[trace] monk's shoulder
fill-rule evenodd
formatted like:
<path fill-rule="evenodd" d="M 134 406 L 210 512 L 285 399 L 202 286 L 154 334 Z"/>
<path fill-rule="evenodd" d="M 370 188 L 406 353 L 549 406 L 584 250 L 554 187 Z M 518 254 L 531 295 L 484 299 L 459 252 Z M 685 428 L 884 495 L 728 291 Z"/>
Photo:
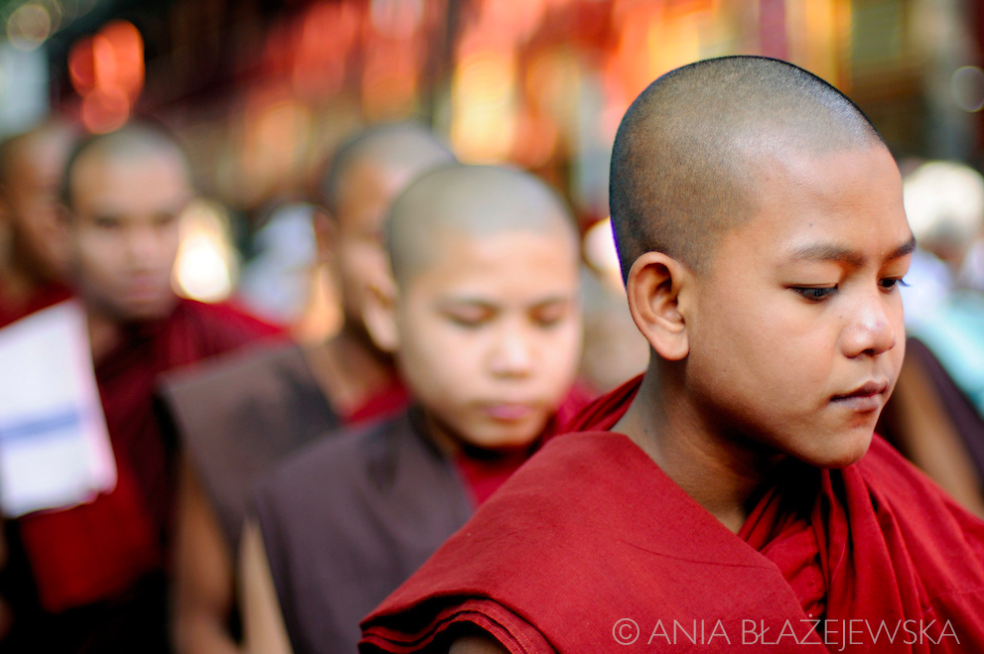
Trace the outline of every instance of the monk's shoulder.
<path fill-rule="evenodd" d="M 271 430 L 286 429 L 299 418 L 319 433 L 335 428 L 342 422 L 330 406 L 320 386 L 307 365 L 299 346 L 295 343 L 269 340 L 248 349 L 230 352 L 210 359 L 194 367 L 177 370 L 162 376 L 159 392 L 167 407 L 176 415 L 183 430 L 200 433 L 220 429 L 235 429 L 241 420 L 259 421 L 259 424 L 271 423 Z M 297 425 L 306 432 L 311 430 L 302 425 Z"/>
<path fill-rule="evenodd" d="M 266 338 L 282 338 L 286 335 L 284 328 L 267 322 L 229 301 L 208 303 L 182 298 L 172 314 L 172 320 L 179 328 L 187 331 L 195 338 L 206 344 L 210 356 L 234 349 L 251 342 Z"/>
<path fill-rule="evenodd" d="M 392 490 L 393 476 L 397 475 L 402 462 L 399 450 L 402 443 L 411 437 L 406 411 L 392 417 L 367 424 L 339 428 L 323 434 L 310 443 L 292 452 L 252 485 L 252 503 L 266 532 L 267 528 L 289 533 L 310 531 L 316 525 L 334 524 L 332 538 L 344 540 L 344 530 L 338 524 L 356 527 L 350 518 L 356 512 L 373 512 L 386 505 Z"/>
<path fill-rule="evenodd" d="M 527 569 L 528 545 L 534 543 L 546 550 L 556 546 L 570 557 L 594 557 L 612 533 L 633 532 L 634 513 L 622 509 L 639 501 L 638 494 L 648 492 L 653 481 L 645 476 L 653 465 L 650 459 L 623 436 L 609 432 L 576 432 L 555 437 L 509 478 L 491 498 L 484 503 L 451 543 L 456 555 L 452 559 L 482 561 L 497 568 Z"/>
<path fill-rule="evenodd" d="M 935 505 L 941 502 L 953 505 L 952 500 L 927 476 L 883 439 L 876 434 L 867 453 L 856 465 L 862 476 L 874 494 L 893 504 L 897 504 L 919 500 Z"/>
<path fill-rule="evenodd" d="M 970 513 L 951 498 L 938 485 L 906 459 L 884 440 L 876 436 L 867 455 L 856 465 L 867 487 L 875 508 L 883 521 L 889 518 L 901 528 L 904 534 L 931 544 L 937 543 L 948 548 L 963 547 L 975 555 L 984 556 L 984 521 Z M 941 536 L 933 539 L 927 538 L 927 533 Z"/>
<path fill-rule="evenodd" d="M 300 347 L 295 342 L 272 340 L 263 342 L 246 350 L 232 351 L 211 358 L 193 367 L 180 368 L 162 375 L 161 386 L 169 395 L 183 401 L 191 401 L 225 395 L 243 398 L 245 392 L 251 401 L 257 398 L 250 397 L 250 389 L 269 390 L 274 383 L 279 387 L 316 386 L 316 381 L 305 364 Z M 235 393 L 222 393 L 223 389 L 236 388 Z"/>

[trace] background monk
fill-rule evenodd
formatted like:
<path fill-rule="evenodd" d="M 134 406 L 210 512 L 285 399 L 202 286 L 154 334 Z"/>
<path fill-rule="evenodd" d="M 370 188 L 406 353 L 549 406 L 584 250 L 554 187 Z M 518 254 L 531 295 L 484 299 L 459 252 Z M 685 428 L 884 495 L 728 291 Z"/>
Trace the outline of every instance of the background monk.
<path fill-rule="evenodd" d="M 354 652 L 359 638 L 359 620 L 412 573 L 554 431 L 556 424 L 585 402 L 577 392 L 569 392 L 576 373 L 580 346 L 578 240 L 574 223 L 555 193 L 530 175 L 502 168 L 453 166 L 424 175 L 394 205 L 388 237 L 397 289 L 394 299 L 384 288 L 370 300 L 366 319 L 379 345 L 395 353 L 400 372 L 417 403 L 394 419 L 319 442 L 299 452 L 258 484 L 256 496 L 260 531 L 247 531 L 243 554 L 247 645 L 254 652 Z"/>
<path fill-rule="evenodd" d="M 686 652 L 753 646 L 753 651 L 979 651 L 984 644 L 984 523 L 969 515 L 872 432 L 877 418 L 893 387 L 904 355 L 903 313 L 898 288 L 914 245 L 903 208 L 900 176 L 890 153 L 869 121 L 846 97 L 818 78 L 785 62 L 756 57 L 731 57 L 694 63 L 658 78 L 629 108 L 616 137 L 612 160 L 611 209 L 630 309 L 655 354 L 645 374 L 599 400 L 574 421 L 572 433 L 553 440 L 505 485 L 425 566 L 365 621 L 362 651 L 559 652 L 626 651 L 626 643 Z"/>
<path fill-rule="evenodd" d="M 360 310 L 369 279 L 387 276 L 388 263 L 381 240 L 383 218 L 392 200 L 418 173 L 454 160 L 453 155 L 424 128 L 409 123 L 375 127 L 354 138 L 337 153 L 319 190 L 329 215 L 316 217 L 320 248 L 340 286 L 344 320 L 341 332 L 326 343 L 304 346 L 293 343 L 227 358 L 203 370 L 172 376 L 162 391 L 187 453 L 181 475 L 173 630 L 176 645 L 182 653 L 236 651 L 239 630 L 235 624 L 234 554 L 238 548 L 249 487 L 255 476 L 293 449 L 345 423 L 354 423 L 402 409 L 407 395 L 395 377 L 391 355 L 378 349 L 367 335 Z"/>
<path fill-rule="evenodd" d="M 68 124 L 52 122 L 8 139 L 0 145 L 0 245 L 5 245 L 5 252 L 0 252 L 0 327 L 67 298 L 70 291 L 65 282 L 67 255 L 64 235 L 58 224 L 59 187 L 64 166 L 76 136 L 75 132 Z"/>
<path fill-rule="evenodd" d="M 20 594 L 13 631 L 3 651 L 58 652 L 168 652 L 165 612 L 165 545 L 173 480 L 169 445 L 162 437 L 155 422 L 152 395 L 159 373 L 235 348 L 277 330 L 223 305 L 208 305 L 176 297 L 171 288 L 171 273 L 178 245 L 178 218 L 193 193 L 187 161 L 175 140 L 156 127 L 134 124 L 114 133 L 92 137 L 77 146 L 67 164 L 63 193 L 67 208 L 70 275 L 87 314 L 93 361 L 118 473 L 117 487 L 90 503 L 65 510 L 29 515 L 17 521 L 19 568 L 31 575 L 24 593 Z"/>

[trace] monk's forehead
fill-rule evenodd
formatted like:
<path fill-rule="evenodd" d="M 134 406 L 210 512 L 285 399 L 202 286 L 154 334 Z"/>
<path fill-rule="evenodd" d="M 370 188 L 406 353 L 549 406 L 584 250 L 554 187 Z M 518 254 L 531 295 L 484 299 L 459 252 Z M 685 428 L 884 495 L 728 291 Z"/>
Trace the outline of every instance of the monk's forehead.
<path fill-rule="evenodd" d="M 155 172 L 164 184 L 176 182 L 190 191 L 192 184 L 190 172 L 183 154 L 176 148 L 162 148 L 133 149 L 97 148 L 81 153 L 73 162 L 69 171 L 69 193 L 73 204 L 94 188 L 94 184 L 103 189 L 116 184 L 127 183 L 133 173 L 143 170 Z"/>
<path fill-rule="evenodd" d="M 457 239 L 481 239 L 508 233 L 554 234 L 557 248 L 576 252 L 577 237 L 573 223 L 565 207 L 556 194 L 540 181 L 525 173 L 496 167 L 452 166 L 429 174 L 413 184 L 397 201 L 390 216 L 387 239 L 397 277 L 415 273 L 441 256 L 448 243 Z"/>

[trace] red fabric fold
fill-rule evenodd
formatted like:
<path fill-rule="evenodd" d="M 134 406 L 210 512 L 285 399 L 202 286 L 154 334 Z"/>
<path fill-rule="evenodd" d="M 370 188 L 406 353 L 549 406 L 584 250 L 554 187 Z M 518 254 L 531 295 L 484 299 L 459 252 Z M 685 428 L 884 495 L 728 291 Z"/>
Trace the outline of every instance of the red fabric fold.
<path fill-rule="evenodd" d="M 362 652 L 412 652 L 429 642 L 452 638 L 463 629 L 479 627 L 493 634 L 511 652 L 625 652 L 618 639 L 638 633 L 637 647 L 671 645 L 672 651 L 705 651 L 735 647 L 748 651 L 947 652 L 984 650 L 984 523 L 962 510 L 877 436 L 863 461 L 842 470 L 817 470 L 792 461 L 756 505 L 739 536 L 730 532 L 677 486 L 629 438 L 607 431 L 622 416 L 638 387 L 638 379 L 590 405 L 572 425 L 583 431 L 554 439 L 521 469 L 408 581 L 363 622 Z M 821 611 L 825 620 L 813 634 L 810 628 Z M 695 643 L 688 637 L 702 628 Z"/>

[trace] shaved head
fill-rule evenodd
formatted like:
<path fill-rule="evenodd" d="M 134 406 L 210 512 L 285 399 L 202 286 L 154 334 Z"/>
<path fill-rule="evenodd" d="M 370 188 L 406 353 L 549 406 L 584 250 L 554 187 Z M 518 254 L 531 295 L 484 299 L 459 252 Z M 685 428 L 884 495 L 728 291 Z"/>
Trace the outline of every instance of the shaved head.
<path fill-rule="evenodd" d="M 0 185 L 5 186 L 15 182 L 13 178 L 18 168 L 24 165 L 24 158 L 35 156 L 40 152 L 46 153 L 53 152 L 47 158 L 57 160 L 61 169 L 76 136 L 76 130 L 71 124 L 60 121 L 51 121 L 43 124 L 29 131 L 15 135 L 0 143 Z"/>
<path fill-rule="evenodd" d="M 38 283 L 59 279 L 64 273 L 67 265 L 64 238 L 59 221 L 59 192 L 61 179 L 70 150 L 78 135 L 71 124 L 57 120 L 43 124 L 27 132 L 11 137 L 0 144 L 0 225 L 9 228 L 10 246 L 8 273 L 19 274 Z"/>
<path fill-rule="evenodd" d="M 518 170 L 493 166 L 477 166 L 454 164 L 430 172 L 417 179 L 394 203 L 387 227 L 387 244 L 394 276 L 398 284 L 403 284 L 432 263 L 439 243 L 449 234 L 479 239 L 505 232 L 559 233 L 558 247 L 570 247 L 576 254 L 578 245 L 577 230 L 564 203 L 557 193 L 536 177 Z"/>
<path fill-rule="evenodd" d="M 337 213 L 353 170 L 366 166 L 405 177 L 411 178 L 437 165 L 453 162 L 455 158 L 449 148 L 438 140 L 428 129 L 415 123 L 394 123 L 376 126 L 362 132 L 341 146 L 335 155 L 319 188 L 322 201 L 333 215 Z"/>
<path fill-rule="evenodd" d="M 81 169 L 89 166 L 91 162 L 140 162 L 164 159 L 175 162 L 185 171 L 190 184 L 190 171 L 185 152 L 175 137 L 162 127 L 150 124 L 133 122 L 114 132 L 92 136 L 81 141 L 71 153 L 66 166 L 62 189 L 62 200 L 68 208 L 73 208 L 76 180 Z"/>
<path fill-rule="evenodd" d="M 698 272 L 706 269 L 717 241 L 725 232 L 755 214 L 757 161 L 791 152 L 820 155 L 841 150 L 886 146 L 866 116 L 844 95 L 822 79 L 787 62 L 760 57 L 736 56 L 702 61 L 673 70 L 656 80 L 634 101 L 621 122 L 614 144 L 611 167 L 610 206 L 623 280 L 640 254 L 659 250 Z"/>

